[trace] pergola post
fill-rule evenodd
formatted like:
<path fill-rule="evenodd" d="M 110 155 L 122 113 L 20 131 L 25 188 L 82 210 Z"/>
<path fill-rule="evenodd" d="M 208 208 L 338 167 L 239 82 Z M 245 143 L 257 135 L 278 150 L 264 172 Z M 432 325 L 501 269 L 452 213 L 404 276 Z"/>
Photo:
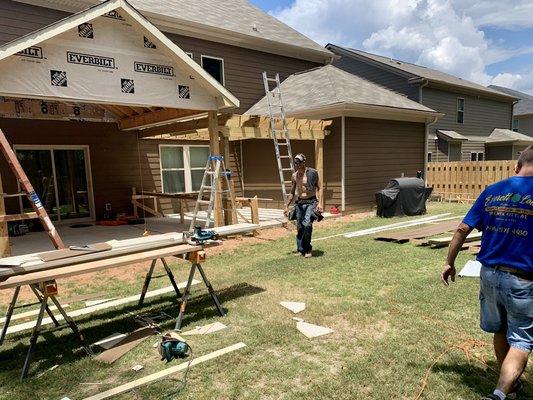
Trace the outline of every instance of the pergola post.
<path fill-rule="evenodd" d="M 318 139 L 316 140 L 315 141 L 315 165 L 319 175 L 320 182 L 323 184 L 324 180 L 324 155 L 323 144 L 324 140 L 322 139 Z M 321 199 L 323 204 L 323 200 L 324 196 L 322 194 Z M 324 204 L 320 205 L 324 206 Z"/>
<path fill-rule="evenodd" d="M 0 258 L 10 256 L 11 254 L 9 240 L 8 225 L 5 220 L 0 220 Z M 5 203 L 3 194 L 4 192 L 2 182 L 1 172 L 0 174 L 0 218 L 5 217 L 6 213 L 5 208 Z"/>
<path fill-rule="evenodd" d="M 218 111 L 208 111 L 208 125 L 210 144 L 210 155 L 221 155 L 220 149 L 219 136 L 218 115 Z M 219 178 L 216 183 L 217 187 L 217 193 L 215 199 L 213 208 L 214 220 L 214 224 L 216 227 L 224 225 L 223 209 L 221 196 L 222 186 L 222 179 Z"/>

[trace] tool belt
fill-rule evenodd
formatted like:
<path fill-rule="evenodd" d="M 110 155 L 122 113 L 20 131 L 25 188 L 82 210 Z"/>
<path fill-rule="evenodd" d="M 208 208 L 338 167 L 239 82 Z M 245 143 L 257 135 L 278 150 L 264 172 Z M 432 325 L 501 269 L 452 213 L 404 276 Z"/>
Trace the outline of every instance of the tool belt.
<path fill-rule="evenodd" d="M 313 197 L 305 198 L 307 199 L 298 198 L 295 203 L 296 204 L 312 204 L 316 202 L 317 202 L 317 200 L 316 196 L 311 196 Z"/>
<path fill-rule="evenodd" d="M 494 267 L 495 270 L 499 270 L 505 272 L 518 277 L 519 278 L 530 281 L 533 281 L 533 273 L 524 271 L 523 270 L 511 267 L 503 266 L 498 265 Z"/>

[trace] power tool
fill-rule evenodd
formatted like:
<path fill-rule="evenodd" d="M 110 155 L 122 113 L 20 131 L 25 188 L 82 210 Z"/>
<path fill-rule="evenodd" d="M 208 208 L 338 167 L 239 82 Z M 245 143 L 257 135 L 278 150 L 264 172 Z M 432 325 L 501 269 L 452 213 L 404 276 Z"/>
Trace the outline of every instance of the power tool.
<path fill-rule="evenodd" d="M 210 240 L 217 240 L 218 238 L 217 233 L 211 230 L 203 230 L 200 226 L 196 226 L 193 232 L 186 232 L 185 235 L 188 238 L 188 242 L 193 245 L 202 244 Z"/>
<path fill-rule="evenodd" d="M 161 360 L 165 360 L 168 362 L 172 361 L 174 358 L 177 359 L 184 358 L 188 356 L 191 350 L 189 346 L 186 342 L 175 337 L 170 334 L 163 335 L 160 343 L 158 349 L 161 356 Z"/>

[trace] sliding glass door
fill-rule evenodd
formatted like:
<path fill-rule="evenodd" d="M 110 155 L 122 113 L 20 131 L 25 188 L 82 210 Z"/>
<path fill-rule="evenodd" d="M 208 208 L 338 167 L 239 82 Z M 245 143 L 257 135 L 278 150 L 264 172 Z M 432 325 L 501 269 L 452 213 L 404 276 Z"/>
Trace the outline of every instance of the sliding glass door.
<path fill-rule="evenodd" d="M 52 220 L 58 221 L 65 220 L 86 220 L 94 217 L 92 206 L 92 194 L 90 190 L 89 179 L 90 175 L 88 157 L 88 147 L 51 147 L 37 146 L 33 147 L 15 146 L 16 153 L 19 160 L 35 190 Z M 30 212 L 32 208 L 27 199 L 23 198 L 21 202 L 21 208 L 23 212 Z"/>

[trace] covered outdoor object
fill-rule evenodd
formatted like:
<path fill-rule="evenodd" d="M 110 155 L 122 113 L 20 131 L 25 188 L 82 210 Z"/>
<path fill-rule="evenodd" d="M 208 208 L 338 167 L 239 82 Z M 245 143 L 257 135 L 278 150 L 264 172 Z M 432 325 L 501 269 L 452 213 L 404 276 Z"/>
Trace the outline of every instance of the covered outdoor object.
<path fill-rule="evenodd" d="M 408 216 L 426 214 L 426 206 L 425 204 L 431 193 L 433 188 L 426 187 L 423 179 L 417 178 L 397 178 L 389 181 L 386 188 L 376 193 L 377 215 L 381 217 Z"/>

